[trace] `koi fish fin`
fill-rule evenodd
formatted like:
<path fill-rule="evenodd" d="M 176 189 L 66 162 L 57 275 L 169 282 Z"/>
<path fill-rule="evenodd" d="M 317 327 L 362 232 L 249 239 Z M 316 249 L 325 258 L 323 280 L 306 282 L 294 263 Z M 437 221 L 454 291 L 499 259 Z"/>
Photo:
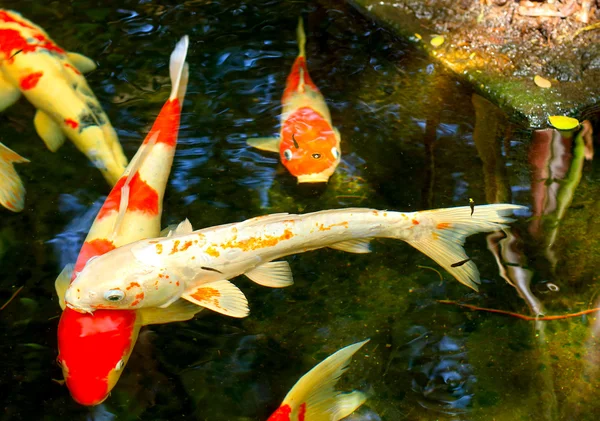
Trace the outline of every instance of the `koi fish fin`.
<path fill-rule="evenodd" d="M 178 224 L 171 224 L 164 229 L 160 232 L 159 237 L 170 237 L 174 235 L 188 234 L 193 232 L 193 228 L 189 220 L 187 218 Z"/>
<path fill-rule="evenodd" d="M 34 119 L 34 125 L 37 132 L 44 142 L 48 149 L 52 152 L 56 152 L 66 140 L 66 135 L 58 124 L 47 114 L 41 110 L 37 110 Z"/>
<path fill-rule="evenodd" d="M 195 315 L 203 309 L 203 308 L 188 301 L 179 299 L 168 307 L 164 308 L 153 307 L 143 308 L 137 310 L 141 317 L 141 321 L 142 325 L 158 324 L 162 324 L 174 322 L 185 321 L 192 319 Z"/>
<path fill-rule="evenodd" d="M 6 208 L 14 212 L 18 212 L 22 211 L 24 207 L 25 189 L 20 178 L 15 169 L 13 164 L 29 162 L 30 161 L 24 158 L 1 143 L 0 144 L 0 204 Z"/>
<path fill-rule="evenodd" d="M 431 258 L 463 284 L 477 291 L 480 282 L 478 269 L 473 261 L 469 260 L 463 247 L 466 237 L 476 233 L 497 231 L 508 226 L 504 225 L 514 220 L 506 216 L 515 211 L 526 207 L 508 204 L 495 204 L 491 205 L 475 206 L 473 216 L 469 206 L 418 212 L 415 212 L 414 221 L 423 223 L 415 225 L 415 230 L 420 228 L 426 231 L 406 241 L 411 245 Z"/>
<path fill-rule="evenodd" d="M 86 73 L 95 70 L 97 67 L 95 62 L 91 59 L 81 54 L 72 52 L 67 52 L 67 57 L 71 64 L 76 68 L 82 73 Z"/>
<path fill-rule="evenodd" d="M 3 111 L 15 103 L 19 99 L 21 95 L 21 91 L 17 88 L 4 79 L 4 78 L 0 73 L 0 112 Z"/>
<path fill-rule="evenodd" d="M 335 127 L 333 127 L 334 134 L 336 138 L 339 141 L 337 142 L 341 141 L 341 136 L 339 130 Z"/>
<path fill-rule="evenodd" d="M 370 243 L 371 239 L 356 239 L 342 242 L 329 246 L 330 248 L 352 253 L 371 253 L 370 247 Z"/>
<path fill-rule="evenodd" d="M 277 261 L 273 262 L 269 262 L 259 266 L 250 271 L 243 274 L 256 283 L 267 287 L 278 288 L 286 287 L 293 284 L 293 278 L 291 269 L 287 261 Z"/>
<path fill-rule="evenodd" d="M 248 302 L 243 292 L 230 282 L 226 280 L 220 280 L 205 284 L 191 289 L 185 292 L 181 297 L 195 304 L 225 315 L 238 318 L 242 318 L 248 316 L 249 312 Z"/>
<path fill-rule="evenodd" d="M 298 56 L 303 57 L 305 57 L 305 50 L 306 38 L 304 29 L 303 24 L 303 18 L 299 17 L 298 21 L 297 32 L 297 40 L 298 44 L 299 52 Z"/>
<path fill-rule="evenodd" d="M 336 384 L 349 365 L 352 357 L 368 340 L 345 347 L 333 354 L 313 368 L 297 382 L 283 400 L 282 405 L 288 405 L 291 409 L 291 415 L 289 419 L 324 420 L 339 420 L 349 415 L 364 403 L 366 399 L 365 394 L 357 391 L 344 394 L 334 390 Z M 301 411 L 305 411 L 304 418 L 297 417 Z"/>
<path fill-rule="evenodd" d="M 261 137 L 259 138 L 252 138 L 247 140 L 247 144 L 252 147 L 254 147 L 260 150 L 280 153 L 279 152 L 280 137 Z"/>
<path fill-rule="evenodd" d="M 63 269 L 56 279 L 55 284 L 55 288 L 58 298 L 61 309 L 64 310 L 66 306 L 65 303 L 65 294 L 70 284 L 72 275 L 74 268 L 74 264 L 67 264 Z"/>
<path fill-rule="evenodd" d="M 188 74 L 185 61 L 189 44 L 189 39 L 187 35 L 184 35 L 176 45 L 170 57 L 170 77 L 172 85 L 171 95 L 170 95 L 169 100 L 182 99 L 187 87 Z"/>

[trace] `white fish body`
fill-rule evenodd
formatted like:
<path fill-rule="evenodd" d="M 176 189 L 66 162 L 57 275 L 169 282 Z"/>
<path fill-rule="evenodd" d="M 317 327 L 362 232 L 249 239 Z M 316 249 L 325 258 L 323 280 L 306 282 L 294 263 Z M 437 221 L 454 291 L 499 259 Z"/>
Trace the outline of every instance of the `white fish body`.
<path fill-rule="evenodd" d="M 474 207 L 473 216 L 469 206 L 409 213 L 356 208 L 323 211 L 301 215 L 283 214 L 265 215 L 241 222 L 192 231 L 191 227 L 177 230 L 184 233 L 156 239 L 142 240 L 111 251 L 90 261 L 71 285 L 66 295 L 66 302 L 73 308 L 83 311 L 98 309 L 128 309 L 152 306 L 167 306 L 179 298 L 184 298 L 197 304 L 236 317 L 248 315 L 247 303 L 242 293 L 227 280 L 242 274 L 263 286 L 282 287 L 292 284 L 291 271 L 287 262 L 272 262 L 280 257 L 326 247 L 357 253 L 369 252 L 369 241 L 374 238 L 392 238 L 404 240 L 433 259 L 462 283 L 476 290 L 480 278 L 475 264 L 468 259 L 462 246 L 466 237 L 474 233 L 500 230 L 513 220 L 505 216 L 522 206 L 499 204 Z"/>

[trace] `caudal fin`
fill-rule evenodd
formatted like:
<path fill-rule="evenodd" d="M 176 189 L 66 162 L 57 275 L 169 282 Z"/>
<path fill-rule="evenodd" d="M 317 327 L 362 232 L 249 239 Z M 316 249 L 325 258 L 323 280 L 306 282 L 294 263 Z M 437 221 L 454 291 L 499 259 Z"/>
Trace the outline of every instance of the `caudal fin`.
<path fill-rule="evenodd" d="M 303 18 L 299 17 L 297 29 L 297 39 L 299 51 L 299 55 L 297 56 L 304 57 L 305 57 L 305 50 L 306 38 L 304 29 L 303 24 Z"/>
<path fill-rule="evenodd" d="M 187 88 L 188 76 L 188 67 L 186 62 L 186 58 L 189 44 L 189 39 L 186 34 L 176 45 L 170 57 L 170 77 L 172 85 L 172 91 L 169 100 L 173 100 L 177 98 L 181 105 Z"/>
<path fill-rule="evenodd" d="M 353 356 L 368 340 L 350 345 L 338 351 L 317 365 L 300 379 L 289 392 L 282 403 L 282 406 L 286 405 L 290 407 L 291 411 L 290 419 L 304 419 L 312 421 L 337 421 L 349 415 L 365 402 L 366 397 L 363 393 L 356 391 L 349 393 L 341 393 L 335 390 L 334 387 L 342 375 L 347 369 Z M 304 418 L 297 417 L 300 412 L 305 414 Z"/>
<path fill-rule="evenodd" d="M 472 210 L 469 206 L 416 212 L 414 218 L 415 229 L 422 230 L 422 235 L 414 235 L 412 239 L 407 240 L 408 243 L 431 258 L 455 277 L 461 283 L 477 291 L 480 282 L 478 268 L 467 256 L 463 247 L 466 237 L 476 233 L 498 231 L 514 220 L 508 217 L 515 210 L 525 209 L 527 207 L 509 204 L 494 204 L 490 205 L 475 206 Z"/>
<path fill-rule="evenodd" d="M 13 163 L 24 163 L 30 161 L 24 158 L 1 143 L 0 144 L 0 204 L 13 212 L 19 212 L 23 210 L 24 206 L 25 189 L 20 178 L 17 173 L 14 167 Z"/>

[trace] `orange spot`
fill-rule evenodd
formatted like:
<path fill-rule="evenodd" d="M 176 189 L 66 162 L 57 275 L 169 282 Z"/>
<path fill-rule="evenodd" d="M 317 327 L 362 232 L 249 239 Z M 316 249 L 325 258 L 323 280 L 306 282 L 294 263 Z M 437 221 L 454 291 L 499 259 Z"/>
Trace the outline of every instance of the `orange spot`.
<path fill-rule="evenodd" d="M 43 72 L 36 72 L 28 75 L 24 77 L 20 80 L 20 86 L 22 90 L 29 90 L 35 88 L 43 74 Z"/>
<path fill-rule="evenodd" d="M 159 242 L 157 240 L 153 240 L 148 242 L 150 243 L 148 244 L 155 244 Z"/>
<path fill-rule="evenodd" d="M 376 210 L 374 210 L 372 211 L 373 215 L 378 216 L 379 212 Z"/>
<path fill-rule="evenodd" d="M 330 226 L 325 227 L 324 224 L 320 224 L 319 229 L 321 231 L 328 231 L 337 226 L 342 226 L 346 228 L 348 228 L 348 222 L 346 221 L 343 222 L 334 224 L 328 225 Z"/>
<path fill-rule="evenodd" d="M 127 288 L 126 286 L 126 290 L 130 290 L 132 288 L 136 287 L 140 288 L 141 287 L 139 283 L 135 282 L 131 282 Z"/>
<path fill-rule="evenodd" d="M 419 221 L 415 220 L 417 219 L 412 219 L 413 226 L 414 225 L 419 225 Z"/>
<path fill-rule="evenodd" d="M 163 245 L 161 244 L 157 244 L 155 245 L 156 251 L 157 254 L 162 254 L 163 250 Z"/>
<path fill-rule="evenodd" d="M 79 70 L 69 63 L 65 63 L 64 65 L 65 67 L 70 69 L 75 73 L 78 75 L 81 75 L 81 72 Z"/>
<path fill-rule="evenodd" d="M 436 227 L 438 229 L 447 229 L 451 227 L 451 224 L 449 223 L 438 223 Z"/>
<path fill-rule="evenodd" d="M 174 99 L 174 100 L 166 102 L 157 117 L 151 129 L 143 143 L 145 144 L 149 142 L 153 135 L 158 131 L 160 131 L 156 143 L 163 143 L 169 146 L 175 146 L 177 141 L 177 135 L 179 127 L 181 108 L 178 99 Z"/>
<path fill-rule="evenodd" d="M 300 71 L 302 68 L 304 82 L 305 86 L 310 86 L 314 91 L 319 92 L 319 90 L 310 77 L 306 64 L 305 57 L 297 57 L 288 76 L 286 83 L 286 87 L 281 101 L 285 101 L 296 92 L 297 92 L 300 81 Z"/>
<path fill-rule="evenodd" d="M 176 253 L 180 250 L 178 250 L 179 243 L 180 245 L 180 240 L 175 240 L 171 251 L 169 254 L 171 255 Z"/>
<path fill-rule="evenodd" d="M 221 253 L 212 246 L 211 246 L 206 249 L 206 253 L 211 256 L 215 257 L 219 257 Z"/>
<path fill-rule="evenodd" d="M 290 229 L 286 229 L 281 236 L 272 236 L 266 235 L 263 237 L 252 237 L 245 240 L 239 241 L 233 240 L 226 243 L 221 244 L 221 248 L 238 248 L 244 251 L 248 251 L 260 249 L 267 247 L 272 247 L 276 245 L 281 241 L 291 239 L 294 235 Z"/>
<path fill-rule="evenodd" d="M 77 273 L 82 271 L 86 263 L 93 257 L 98 256 L 104 254 L 109 251 L 115 249 L 114 245 L 111 241 L 104 239 L 95 239 L 93 240 L 84 242 L 84 243 L 80 251 L 76 262 L 71 280 L 73 280 Z"/>
<path fill-rule="evenodd" d="M 72 129 L 76 129 L 79 125 L 75 120 L 69 119 L 65 119 L 64 121 L 66 125 L 72 128 Z"/>
<path fill-rule="evenodd" d="M 201 302 L 212 302 L 215 307 L 220 308 L 218 297 L 221 297 L 221 292 L 213 288 L 207 287 L 202 288 L 198 288 L 191 296 L 193 298 Z"/>
<path fill-rule="evenodd" d="M 135 296 L 135 300 L 132 302 L 130 306 L 133 307 L 135 306 L 144 299 L 144 293 L 142 292 Z"/>
<path fill-rule="evenodd" d="M 180 282 L 178 281 L 176 281 L 176 286 L 179 286 L 180 284 Z"/>
<path fill-rule="evenodd" d="M 183 245 L 181 249 L 179 250 L 181 251 L 185 251 L 190 247 L 191 247 L 193 243 L 191 242 L 193 241 L 186 241 Z"/>
<path fill-rule="evenodd" d="M 140 178 L 139 171 L 131 178 L 129 186 L 130 187 L 127 211 L 139 211 L 147 213 L 151 215 L 158 215 L 158 195 L 157 191 Z M 122 176 L 114 186 L 98 214 L 98 221 L 114 211 L 119 211 L 121 196 L 121 190 L 127 178 L 126 176 Z"/>
<path fill-rule="evenodd" d="M 196 258 L 196 256 L 192 256 L 191 259 L 191 260 L 195 260 Z"/>

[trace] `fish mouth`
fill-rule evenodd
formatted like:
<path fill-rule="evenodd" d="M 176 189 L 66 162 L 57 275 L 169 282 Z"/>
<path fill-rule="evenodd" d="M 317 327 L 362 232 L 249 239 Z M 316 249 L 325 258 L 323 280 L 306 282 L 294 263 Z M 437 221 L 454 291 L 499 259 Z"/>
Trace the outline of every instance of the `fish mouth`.
<path fill-rule="evenodd" d="M 298 183 L 314 183 L 327 182 L 330 176 L 322 173 L 316 173 L 314 174 L 309 174 L 301 175 L 297 176 Z"/>
<path fill-rule="evenodd" d="M 79 313 L 84 313 L 93 314 L 93 309 L 90 307 L 77 306 L 72 304 L 68 302 L 65 302 L 66 307 L 67 307 Z"/>

